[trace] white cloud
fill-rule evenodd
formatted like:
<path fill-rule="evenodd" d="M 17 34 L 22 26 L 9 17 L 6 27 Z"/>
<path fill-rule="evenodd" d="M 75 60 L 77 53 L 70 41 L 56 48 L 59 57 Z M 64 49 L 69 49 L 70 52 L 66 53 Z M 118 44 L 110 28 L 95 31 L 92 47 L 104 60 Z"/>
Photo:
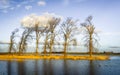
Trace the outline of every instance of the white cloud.
<path fill-rule="evenodd" d="M 46 4 L 46 2 L 44 1 L 40 1 L 36 4 L 38 4 L 38 6 L 45 6 Z"/>
<path fill-rule="evenodd" d="M 53 13 L 46 12 L 42 14 L 45 15 L 55 17 L 62 19 L 63 19 L 63 16 L 58 15 L 54 13 Z"/>
<path fill-rule="evenodd" d="M 23 27 L 35 27 L 36 24 L 39 23 L 39 27 L 49 27 L 49 23 L 48 22 L 52 20 L 53 20 L 54 17 L 59 18 L 61 17 L 56 17 L 58 16 L 52 13 L 43 13 L 43 14 L 39 16 L 34 14 L 29 15 L 25 17 L 21 20 L 21 23 Z"/>
<path fill-rule="evenodd" d="M 25 9 L 28 10 L 32 9 L 32 6 L 28 5 L 30 6 L 25 6 Z"/>

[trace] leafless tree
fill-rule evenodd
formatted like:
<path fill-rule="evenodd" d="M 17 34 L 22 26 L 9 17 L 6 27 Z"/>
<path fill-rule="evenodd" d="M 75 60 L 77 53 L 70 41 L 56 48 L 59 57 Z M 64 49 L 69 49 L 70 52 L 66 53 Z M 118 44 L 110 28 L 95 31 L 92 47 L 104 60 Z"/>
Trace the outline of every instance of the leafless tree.
<path fill-rule="evenodd" d="M 44 35 L 45 35 L 44 44 L 44 49 L 43 52 L 45 56 L 47 52 L 47 48 L 49 48 L 48 40 L 50 35 L 49 34 L 47 31 Z"/>
<path fill-rule="evenodd" d="M 35 25 L 35 29 L 36 37 L 36 54 L 38 54 L 39 44 L 40 39 L 42 36 L 42 35 L 48 31 L 48 27 L 41 27 L 37 26 L 39 25 L 39 23 Z"/>
<path fill-rule="evenodd" d="M 16 29 L 12 32 L 12 33 L 10 37 L 9 49 L 9 53 L 13 52 L 11 51 L 14 50 L 16 52 L 14 45 L 16 44 L 15 41 L 16 33 L 20 30 Z"/>
<path fill-rule="evenodd" d="M 66 57 L 67 48 L 69 44 L 74 38 L 75 34 L 77 34 L 77 30 L 78 31 L 76 23 L 77 23 L 77 20 L 75 20 L 75 21 L 70 18 L 69 19 L 68 17 L 66 21 L 62 23 L 60 29 L 61 27 L 60 31 L 61 31 L 63 35 L 64 45 L 64 56 Z"/>
<path fill-rule="evenodd" d="M 25 29 L 22 34 L 22 36 L 20 40 L 19 47 L 19 52 L 20 54 L 26 51 L 27 43 L 29 40 L 30 39 L 32 39 L 32 35 L 30 35 L 33 31 L 33 29 L 29 28 L 25 28 Z"/>
<path fill-rule="evenodd" d="M 81 24 L 81 25 L 84 29 L 84 33 L 85 37 L 84 38 L 85 42 L 85 46 L 87 46 L 89 50 L 90 57 L 92 57 L 92 53 L 95 47 L 94 48 L 95 43 L 98 43 L 97 37 L 96 39 L 97 33 L 95 31 L 95 26 L 92 24 L 91 19 L 92 21 L 92 16 L 89 16 L 86 20 L 86 22 Z"/>
<path fill-rule="evenodd" d="M 40 35 L 39 36 L 40 31 L 39 33 L 39 27 L 37 23 L 35 26 L 36 39 L 36 54 L 38 54 L 38 50 L 39 46 L 38 47 L 39 43 Z"/>
<path fill-rule="evenodd" d="M 53 19 L 49 21 L 50 29 L 49 28 L 50 32 L 50 44 L 49 42 L 50 50 L 50 56 L 52 53 L 53 47 L 55 39 L 55 38 L 57 34 L 55 30 L 55 29 L 59 23 L 60 22 L 60 18 L 53 18 Z"/>

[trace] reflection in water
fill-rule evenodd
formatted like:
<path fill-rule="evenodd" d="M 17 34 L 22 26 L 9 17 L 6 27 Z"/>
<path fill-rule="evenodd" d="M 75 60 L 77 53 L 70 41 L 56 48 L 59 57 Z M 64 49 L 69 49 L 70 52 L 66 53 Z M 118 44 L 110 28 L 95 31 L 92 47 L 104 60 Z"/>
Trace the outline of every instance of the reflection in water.
<path fill-rule="evenodd" d="M 64 72 L 64 75 L 69 75 L 68 72 L 67 68 L 68 70 L 67 61 L 68 60 L 64 60 L 64 68 L 63 66 L 64 70 L 63 68 Z"/>
<path fill-rule="evenodd" d="M 7 66 L 8 69 L 8 73 L 7 71 L 8 75 L 11 75 L 11 61 L 8 61 L 7 63 L 8 67 Z"/>
<path fill-rule="evenodd" d="M 18 75 L 24 75 L 25 74 L 25 70 L 26 70 L 24 66 L 24 63 L 26 62 L 20 62 L 22 61 L 18 62 Z"/>
<path fill-rule="evenodd" d="M 49 70 L 49 75 L 53 75 L 53 66 L 52 68 L 53 64 L 52 66 L 52 60 L 49 60 L 49 68 L 48 66 Z"/>
<path fill-rule="evenodd" d="M 120 73 L 120 65 L 119 67 L 120 60 L 114 60 L 114 64 L 112 60 L 102 61 L 96 61 L 80 60 L 31 60 L 15 61 L 11 60 L 13 61 L 8 60 L 10 61 L 0 61 L 0 75 L 107 75 L 105 74 L 110 75 L 115 75 L 113 74 L 119 75 Z"/>
<path fill-rule="evenodd" d="M 38 75 L 38 70 L 39 72 L 38 67 L 38 62 L 39 61 L 35 60 L 35 75 Z"/>
<path fill-rule="evenodd" d="M 90 75 L 94 75 L 94 62 L 91 60 L 90 59 L 89 66 L 89 70 L 90 68 L 89 73 Z"/>
<path fill-rule="evenodd" d="M 9 60 L 9 62 L 8 60 L 6 66 L 7 66 L 6 70 L 7 68 L 7 72 L 6 72 L 2 75 L 14 75 L 12 74 L 16 75 L 20 74 L 18 72 L 17 66 L 17 63 L 14 61 Z M 5 65 L 4 64 L 4 66 L 5 66 Z"/>
<path fill-rule="evenodd" d="M 47 64 L 47 60 L 43 60 L 43 75 L 47 75 L 47 70 L 48 72 L 47 68 L 48 70 Z"/>

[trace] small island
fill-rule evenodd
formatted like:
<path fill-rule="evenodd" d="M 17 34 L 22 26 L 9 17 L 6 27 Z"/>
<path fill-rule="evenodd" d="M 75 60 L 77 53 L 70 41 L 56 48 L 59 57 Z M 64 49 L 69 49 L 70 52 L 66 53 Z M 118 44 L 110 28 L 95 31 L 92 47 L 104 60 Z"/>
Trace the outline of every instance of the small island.
<path fill-rule="evenodd" d="M 120 14 L 120 0 L 0 0 L 0 75 L 120 75 Z"/>
<path fill-rule="evenodd" d="M 23 18 L 21 24 L 23 28 L 22 36 L 21 36 L 19 41 L 17 44 L 16 41 L 15 42 L 17 34 L 19 31 L 19 29 L 15 29 L 12 33 L 10 37 L 10 43 L 8 43 L 9 45 L 9 52 L 7 53 L 0 54 L 0 60 L 4 60 L 19 59 L 50 59 L 48 60 L 54 59 L 71 60 L 108 60 L 109 58 L 109 56 L 105 55 L 93 55 L 94 49 L 96 48 L 95 46 L 98 41 L 97 38 L 97 34 L 95 31 L 95 26 L 92 24 L 91 19 L 92 21 L 92 16 L 87 17 L 87 18 L 83 24 L 82 22 L 80 26 L 77 25 L 77 21 L 70 18 L 67 18 L 63 23 L 59 23 L 61 22 L 61 18 L 53 16 L 49 14 L 41 16 L 31 15 L 28 16 Z M 74 36 L 79 34 L 80 27 L 82 29 L 81 34 L 86 37 L 83 38 L 85 44 L 84 44 L 88 49 L 89 50 L 88 54 L 84 55 L 68 54 L 67 51 L 69 51 L 68 46 L 71 45 L 77 45 L 77 41 L 74 37 Z M 60 44 L 58 40 L 61 40 L 62 39 L 63 51 L 60 55 L 59 53 L 57 54 L 53 53 L 53 49 L 55 44 L 56 44 L 59 46 Z M 35 51 L 35 53 L 28 53 L 26 52 L 29 42 L 29 41 L 33 41 L 34 40 L 36 46 Z M 44 38 L 44 42 L 42 43 L 43 47 L 43 52 L 39 52 L 38 49 L 39 51 L 40 38 Z M 40 19 L 46 18 L 46 22 L 44 25 L 43 22 L 39 19 L 42 18 Z M 32 20 L 33 22 L 30 21 Z M 34 38 L 35 36 L 35 40 Z M 61 39 L 60 38 L 61 36 Z"/>
<path fill-rule="evenodd" d="M 65 60 L 63 59 L 70 60 L 107 60 L 110 58 L 107 56 L 99 56 L 101 55 L 97 56 L 91 56 L 93 57 L 85 56 L 81 56 L 69 55 L 65 57 L 64 56 L 56 55 L 50 55 L 52 56 L 46 55 L 45 56 L 43 55 L 44 56 L 38 55 L 0 55 L 0 60 L 14 60 L 27 59 L 49 59 L 47 60 L 56 59 L 61 59 Z"/>

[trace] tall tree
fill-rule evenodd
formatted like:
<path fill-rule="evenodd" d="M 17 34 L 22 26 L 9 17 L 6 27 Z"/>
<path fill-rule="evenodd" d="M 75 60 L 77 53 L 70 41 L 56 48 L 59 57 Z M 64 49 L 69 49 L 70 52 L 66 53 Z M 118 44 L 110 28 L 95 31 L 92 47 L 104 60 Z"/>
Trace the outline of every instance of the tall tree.
<path fill-rule="evenodd" d="M 31 34 L 33 31 L 33 29 L 29 28 L 25 28 L 25 29 L 22 34 L 19 44 L 19 53 L 22 53 L 26 51 L 27 43 L 31 38 L 32 40 L 32 35 Z"/>
<path fill-rule="evenodd" d="M 44 44 L 44 48 L 43 52 L 45 56 L 47 52 L 47 50 L 48 46 L 49 47 L 48 41 L 50 34 L 49 36 L 49 32 L 46 32 L 45 35 Z"/>
<path fill-rule="evenodd" d="M 49 42 L 50 48 L 50 56 L 52 53 L 53 47 L 56 35 L 56 33 L 55 29 L 59 23 L 60 22 L 60 18 L 52 18 L 48 23 L 50 26 L 50 30 L 49 28 L 50 32 L 50 44 Z"/>
<path fill-rule="evenodd" d="M 95 47 L 94 46 L 96 42 L 97 44 L 98 40 L 96 39 L 97 33 L 95 31 L 95 27 L 91 21 L 92 20 L 92 16 L 89 16 L 86 20 L 86 22 L 81 24 L 81 25 L 84 29 L 84 33 L 85 37 L 84 36 L 85 41 L 85 45 L 88 47 L 89 51 L 90 57 L 92 57 L 93 51 Z"/>
<path fill-rule="evenodd" d="M 48 32 L 48 27 L 39 27 L 39 23 L 40 22 L 36 23 L 35 28 L 35 30 L 34 30 L 36 34 L 36 54 L 38 54 L 39 45 L 40 37 L 45 33 L 49 34 L 48 33 L 47 30 Z"/>
<path fill-rule="evenodd" d="M 60 31 L 62 32 L 64 43 L 64 55 L 66 58 L 67 47 L 72 40 L 74 39 L 75 34 L 77 34 L 77 30 L 78 31 L 76 23 L 77 23 L 77 20 L 72 20 L 71 18 L 67 18 L 67 20 L 66 21 L 62 23 L 60 29 L 61 27 Z"/>
<path fill-rule="evenodd" d="M 39 29 L 38 22 L 35 26 L 36 39 L 36 54 L 38 54 L 39 42 L 40 35 L 39 34 Z"/>
<path fill-rule="evenodd" d="M 53 28 L 51 30 L 51 34 L 52 32 L 53 33 L 58 21 L 56 18 L 54 18 L 53 14 L 44 14 L 40 16 L 34 15 L 36 14 L 32 14 L 28 16 L 27 16 L 22 19 L 22 26 L 30 28 L 34 28 L 32 29 L 35 31 L 36 41 L 36 52 L 35 50 L 36 54 L 38 54 L 38 50 L 39 46 L 38 48 L 39 44 L 39 40 L 42 33 L 46 33 L 46 31 L 45 29 L 47 28 L 48 30 L 46 30 L 48 31 L 49 29 L 49 32 L 47 32 L 47 33 L 47 35 L 50 34 L 50 32 L 50 28 Z M 50 50 L 52 50 L 51 48 Z M 51 47 L 52 49 L 52 46 Z"/>
<path fill-rule="evenodd" d="M 12 32 L 12 33 L 10 37 L 9 49 L 9 53 L 13 52 L 12 51 L 12 50 L 16 51 L 14 45 L 15 45 L 15 41 L 16 33 L 20 30 L 16 29 Z"/>

